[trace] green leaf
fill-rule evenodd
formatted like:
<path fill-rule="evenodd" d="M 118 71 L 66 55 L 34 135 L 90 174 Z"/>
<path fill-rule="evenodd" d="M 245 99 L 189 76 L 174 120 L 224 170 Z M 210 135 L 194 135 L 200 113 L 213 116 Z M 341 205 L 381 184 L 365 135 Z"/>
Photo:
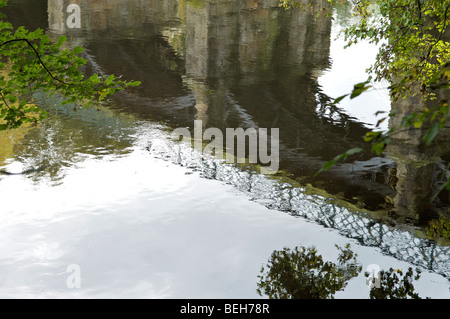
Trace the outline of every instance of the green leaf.
<path fill-rule="evenodd" d="M 65 35 L 62 35 L 58 37 L 58 40 L 56 44 L 55 45 L 59 47 L 64 43 L 66 42 L 67 38 Z"/>
<path fill-rule="evenodd" d="M 339 104 L 342 100 L 348 96 L 350 95 L 348 94 L 341 96 L 333 100 L 335 101 L 332 103 L 334 105 Z"/>
<path fill-rule="evenodd" d="M 16 103 L 18 99 L 16 96 L 10 95 L 7 97 L 10 103 Z"/>
<path fill-rule="evenodd" d="M 376 127 L 379 127 L 382 123 L 386 121 L 387 118 L 382 118 L 384 119 L 381 119 L 377 122 Z"/>
<path fill-rule="evenodd" d="M 325 163 L 321 169 L 317 172 L 316 172 L 314 176 L 316 176 L 323 172 L 327 171 L 328 170 L 332 167 L 338 162 L 346 159 L 350 156 L 360 153 L 363 151 L 363 150 L 364 149 L 356 147 L 358 148 L 353 148 L 344 153 L 337 156 L 332 160 Z"/>
<path fill-rule="evenodd" d="M 365 143 L 366 142 L 370 142 L 377 138 L 381 136 L 382 132 L 367 132 L 364 138 Z"/>
<path fill-rule="evenodd" d="M 77 48 L 76 46 L 73 50 L 73 53 L 79 55 L 77 54 L 82 54 L 80 53 L 84 52 L 84 48 L 83 48 L 79 46 Z"/>
<path fill-rule="evenodd" d="M 386 144 L 382 141 L 381 141 L 374 143 L 372 146 L 372 152 L 378 155 L 381 155 L 383 152 L 386 146 Z"/>
<path fill-rule="evenodd" d="M 428 130 L 427 134 L 425 135 L 423 139 L 427 146 L 430 146 L 433 141 L 439 133 L 440 129 L 438 124 L 435 124 L 432 128 Z"/>
<path fill-rule="evenodd" d="M 345 154 L 348 156 L 354 155 L 362 152 L 363 150 L 362 148 L 356 147 L 357 148 L 353 148 L 347 151 Z"/>
<path fill-rule="evenodd" d="M 423 126 L 423 122 L 421 121 L 415 121 L 414 123 L 414 127 L 417 129 L 421 128 Z"/>
<path fill-rule="evenodd" d="M 368 89 L 372 87 L 368 85 L 367 86 L 367 82 L 363 82 L 355 85 L 353 90 L 350 96 L 351 99 L 353 99 L 359 96 L 364 92 L 368 90 Z"/>

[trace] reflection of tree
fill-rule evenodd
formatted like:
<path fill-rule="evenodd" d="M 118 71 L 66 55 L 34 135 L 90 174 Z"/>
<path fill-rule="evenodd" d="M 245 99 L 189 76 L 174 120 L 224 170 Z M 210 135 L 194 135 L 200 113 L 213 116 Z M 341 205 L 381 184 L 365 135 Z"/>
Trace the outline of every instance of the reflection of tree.
<path fill-rule="evenodd" d="M 381 271 L 378 277 L 379 282 L 377 286 L 372 287 L 370 294 L 370 299 L 408 299 L 408 297 L 412 299 L 421 299 L 418 294 L 414 290 L 413 279 L 417 281 L 420 277 L 420 272 L 421 271 L 417 270 L 415 275 L 413 268 L 409 268 L 407 272 L 403 274 L 402 270 L 397 270 L 390 268 L 389 271 Z M 367 272 L 365 275 L 368 276 Z"/>
<path fill-rule="evenodd" d="M 442 239 L 448 241 L 446 242 L 450 242 L 450 216 L 447 216 L 443 215 L 438 218 L 433 220 L 429 222 L 429 226 L 427 228 L 427 235 L 431 238 L 437 240 Z"/>
<path fill-rule="evenodd" d="M 38 105 L 42 105 L 49 114 L 48 118 L 35 127 L 22 127 L 18 131 L 14 130 L 3 132 L 0 136 L 0 142 L 4 142 L 0 147 L 0 151 L 9 150 L 4 159 L 0 157 L 0 166 L 8 159 L 12 159 L 23 164 L 24 174 L 35 182 L 48 178 L 53 183 L 59 183 L 65 175 L 65 169 L 83 161 L 87 158 L 101 158 L 105 156 L 119 156 L 130 153 L 133 142 L 133 129 L 129 126 L 127 117 L 120 116 L 105 108 L 100 109 L 78 109 L 79 105 L 71 104 L 72 108 L 61 106 L 59 96 L 48 97 L 42 94 L 36 94 L 35 98 Z M 10 175 L 7 168 L 0 175 Z"/>
<path fill-rule="evenodd" d="M 362 269 L 361 265 L 357 262 L 356 255 L 350 248 L 350 244 L 343 248 L 336 246 L 340 252 L 337 264 L 332 262 L 324 262 L 322 256 L 318 255 L 315 247 L 297 247 L 293 250 L 286 248 L 280 251 L 273 252 L 266 268 L 262 267 L 260 273 L 257 291 L 260 296 L 266 295 L 271 299 L 333 299 L 335 293 L 344 289 L 350 279 L 358 276 Z M 370 299 L 421 299 L 414 287 L 413 281 L 420 278 L 421 271 L 410 268 L 405 273 L 400 269 L 391 268 L 387 271 L 380 270 L 374 277 L 370 273 L 365 272 L 370 288 Z"/>
<path fill-rule="evenodd" d="M 391 134 L 390 143 L 386 148 L 386 155 L 395 161 L 397 165 L 394 176 L 395 181 L 392 185 L 396 192 L 392 200 L 392 210 L 399 219 L 405 218 L 421 223 L 435 217 L 437 213 L 445 212 L 449 204 L 449 194 L 447 190 L 440 190 L 441 186 L 445 184 L 449 173 L 448 166 L 450 135 L 450 129 L 442 129 L 439 135 L 433 144 L 427 146 L 423 139 L 429 129 L 423 128 L 411 128 L 409 129 L 399 130 Z M 397 115 L 389 120 L 389 129 L 401 127 L 402 118 L 407 117 L 426 108 L 432 109 L 434 101 L 426 100 L 419 92 L 414 96 L 392 102 L 392 109 Z M 435 198 L 432 202 L 430 198 Z"/>
<path fill-rule="evenodd" d="M 338 201 L 331 201 L 326 197 L 310 192 L 309 188 L 304 188 L 297 185 L 285 175 L 270 177 L 258 174 L 251 170 L 244 170 L 237 166 L 220 164 L 216 161 L 201 157 L 192 150 L 191 145 L 184 145 L 170 139 L 158 139 L 158 143 L 152 143 L 148 150 L 154 156 L 181 166 L 193 168 L 205 178 L 212 179 L 231 185 L 240 191 L 249 196 L 256 202 L 260 203 L 270 209 L 289 213 L 292 216 L 306 219 L 327 228 L 334 229 L 349 238 L 355 239 L 363 246 L 375 247 L 390 256 L 446 277 L 450 277 L 450 263 L 448 257 L 450 253 L 450 246 L 443 245 L 439 242 L 431 241 L 425 237 L 419 228 L 400 227 L 390 224 L 390 220 L 382 216 L 343 205 Z M 157 130 L 148 135 L 158 136 Z"/>
<path fill-rule="evenodd" d="M 324 262 L 322 256 L 317 254 L 317 250 L 313 247 L 308 248 L 302 247 L 296 247 L 293 251 L 286 247 L 281 251 L 274 251 L 267 266 L 267 271 L 263 266 L 261 273 L 258 277 L 260 280 L 257 291 L 261 296 L 266 295 L 271 299 L 325 299 L 332 298 L 335 293 L 346 287 L 347 283 L 351 278 L 356 277 L 361 270 L 361 266 L 356 262 L 356 255 L 350 249 L 349 244 L 343 249 L 337 246 L 340 251 L 337 264 L 330 262 Z"/>

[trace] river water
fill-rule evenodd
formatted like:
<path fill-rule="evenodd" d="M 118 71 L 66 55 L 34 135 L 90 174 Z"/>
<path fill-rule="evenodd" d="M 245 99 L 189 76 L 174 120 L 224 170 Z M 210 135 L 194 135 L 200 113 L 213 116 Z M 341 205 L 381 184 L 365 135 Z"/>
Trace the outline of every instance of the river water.
<path fill-rule="evenodd" d="M 44 28 L 53 39 L 64 33 L 68 38 L 68 46 L 82 45 L 86 50 L 87 72 L 122 75 L 125 79 L 142 81 L 142 85 L 132 92 L 118 95 L 101 107 L 85 110 L 76 105 L 62 107 L 58 98 L 36 93 L 36 102 L 49 112 L 49 118 L 37 127 L 27 127 L 0 134 L 0 168 L 15 175 L 0 175 L 0 297 L 59 298 L 259 298 L 256 291 L 259 272 L 274 250 L 314 245 L 327 261 L 337 260 L 336 245 L 350 244 L 364 270 L 374 264 L 382 269 L 418 267 L 424 272 L 415 286 L 421 297 L 450 298 L 448 277 L 450 273 L 449 247 L 427 239 L 422 228 L 415 224 L 402 223 L 387 217 L 386 198 L 394 198 L 397 190 L 388 183 L 397 164 L 390 156 L 374 157 L 366 154 L 317 177 L 313 175 L 326 161 L 356 145 L 368 149 L 360 137 L 377 123 L 376 111 L 389 111 L 391 107 L 384 84 L 356 101 L 346 101 L 338 108 L 329 107 L 330 98 L 347 93 L 355 83 L 366 79 L 364 71 L 376 55 L 377 48 L 364 43 L 344 51 L 344 40 L 335 38 L 351 17 L 348 6 L 337 7 L 333 19 L 315 16 L 321 5 L 320 0 L 308 11 L 278 9 L 276 1 L 114 1 L 71 1 L 81 6 L 82 28 L 69 30 L 65 25 L 67 1 L 31 1 L 10 0 L 7 13 L 13 24 Z M 280 173 L 273 176 L 261 175 L 256 168 L 222 163 L 215 158 L 203 157 L 188 145 L 174 141 L 169 134 L 176 128 L 193 128 L 194 120 L 201 120 L 205 128 L 280 128 Z M 345 290 L 337 293 L 335 298 L 368 298 L 369 290 L 363 273 L 350 281 Z M 74 288 L 68 280 L 74 275 L 70 269 L 76 269 L 79 280 Z M 436 175 L 446 158 L 432 163 Z"/>

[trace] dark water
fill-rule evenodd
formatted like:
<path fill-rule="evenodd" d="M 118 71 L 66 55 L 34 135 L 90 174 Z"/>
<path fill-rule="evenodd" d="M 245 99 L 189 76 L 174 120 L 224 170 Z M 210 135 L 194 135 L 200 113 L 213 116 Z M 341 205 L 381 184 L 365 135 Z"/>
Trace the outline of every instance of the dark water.
<path fill-rule="evenodd" d="M 348 103 L 339 108 L 330 106 L 330 96 L 335 97 L 348 92 L 354 83 L 364 80 L 365 75 L 360 73 L 373 62 L 375 48 L 361 44 L 361 50 L 342 52 L 343 42 L 333 42 L 341 25 L 349 18 L 350 10 L 341 9 L 334 27 L 330 18 L 317 18 L 317 13 L 325 3 L 318 2 L 307 12 L 296 10 L 286 11 L 277 7 L 277 1 L 262 2 L 230 1 L 207 2 L 199 6 L 175 1 L 155 1 L 145 5 L 138 2 L 111 4 L 81 2 L 83 14 L 83 27 L 77 30 L 69 29 L 62 25 L 61 4 L 49 2 L 50 14 L 49 23 L 52 34 L 68 34 L 72 45 L 83 45 L 87 50 L 93 71 L 121 75 L 125 78 L 142 81 L 142 85 L 133 96 L 117 97 L 116 102 L 121 111 L 136 115 L 141 119 L 163 122 L 173 128 L 192 127 L 195 119 L 202 120 L 205 128 L 280 128 L 280 167 L 303 185 L 310 184 L 361 208 L 394 212 L 411 210 L 411 217 L 418 212 L 410 207 L 395 207 L 388 198 L 395 198 L 397 189 L 391 180 L 408 178 L 395 172 L 396 162 L 390 157 L 374 158 L 362 138 L 377 121 L 374 112 L 390 110 L 387 91 L 380 90 L 352 104 Z M 363 147 L 366 153 L 319 176 L 313 177 L 324 163 L 353 147 Z M 407 188 L 421 187 L 436 190 L 442 179 L 436 178 L 429 180 L 423 180 L 420 185 L 406 185 Z M 447 193 L 439 197 L 445 201 L 426 208 L 436 212 L 445 209 Z M 430 168 L 438 175 L 445 163 L 433 160 Z M 448 148 L 444 147 L 442 157 L 448 157 Z"/>
<path fill-rule="evenodd" d="M 0 160 L 8 171 L 36 170 L 24 177 L 2 177 L 0 184 L 4 213 L 3 273 L 8 274 L 0 281 L 3 295 L 34 296 L 66 295 L 64 266 L 75 263 L 87 271 L 83 287 L 73 296 L 218 297 L 255 297 L 256 275 L 273 250 L 296 245 L 316 245 L 325 256 L 333 256 L 333 245 L 352 241 L 365 266 L 377 264 L 383 267 L 419 266 L 427 271 L 420 285 L 424 294 L 448 297 L 449 247 L 427 239 L 418 222 L 449 208 L 444 192 L 433 205 L 424 205 L 421 196 L 433 194 L 439 187 L 448 157 L 446 141 L 430 155 L 409 144 L 394 145 L 384 157 L 374 157 L 367 152 L 314 178 L 314 174 L 327 161 L 353 147 L 369 148 L 361 138 L 377 121 L 374 112 L 392 108 L 386 90 L 380 89 L 354 102 L 345 101 L 339 108 L 330 106 L 330 99 L 348 92 L 354 83 L 365 79 L 364 68 L 369 66 L 377 49 L 365 44 L 344 52 L 342 40 L 334 39 L 351 15 L 347 7 L 339 7 L 333 20 L 316 15 L 322 4 L 319 0 L 308 11 L 279 9 L 276 1 L 99 1 L 72 1 L 81 5 L 82 26 L 79 30 L 65 27 L 67 1 L 11 1 L 7 14 L 16 25 L 44 28 L 54 38 L 61 34 L 68 35 L 68 46 L 82 45 L 86 50 L 87 72 L 121 75 L 126 79 L 142 81 L 142 85 L 131 93 L 120 94 L 99 110 L 75 110 L 59 107 L 58 100 L 37 94 L 36 100 L 50 111 L 49 119 L 37 128 L 16 130 L 1 136 Z M 280 128 L 280 173 L 272 177 L 200 157 L 189 148 L 169 140 L 169 132 L 180 127 L 193 128 L 194 120 L 202 120 L 206 128 Z M 358 277 L 341 297 L 367 295 L 364 278 Z M 30 201 L 18 204 L 16 193 L 26 194 Z M 17 284 L 22 273 L 30 277 L 29 283 Z M 115 248 L 106 248 L 118 240 L 122 243 Z"/>

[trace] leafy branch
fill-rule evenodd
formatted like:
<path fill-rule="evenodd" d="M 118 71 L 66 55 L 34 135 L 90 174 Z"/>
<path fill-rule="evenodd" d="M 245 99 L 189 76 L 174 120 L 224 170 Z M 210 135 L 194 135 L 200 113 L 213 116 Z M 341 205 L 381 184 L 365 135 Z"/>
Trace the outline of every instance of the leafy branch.
<path fill-rule="evenodd" d="M 49 69 L 48 71 L 48 69 L 42 60 L 39 54 L 30 41 L 27 39 L 21 38 L 23 39 L 14 39 L 6 41 L 0 44 L 0 47 L 15 42 L 26 42 L 30 48 L 32 48 L 35 54 L 41 65 L 50 76 L 52 79 L 61 83 L 68 85 L 74 85 L 69 83 L 68 83 L 55 77 Z"/>
<path fill-rule="evenodd" d="M 46 117 L 46 112 L 41 108 L 33 104 L 33 94 L 40 91 L 49 95 L 58 94 L 64 98 L 62 104 L 68 104 L 78 102 L 88 107 L 100 102 L 117 92 L 140 85 L 139 81 L 127 81 L 121 80 L 113 75 L 105 76 L 93 75 L 89 77 L 82 73 L 81 67 L 88 62 L 80 56 L 84 50 L 81 46 L 70 49 L 62 49 L 67 38 L 61 35 L 54 44 L 41 28 L 31 32 L 23 27 L 14 30 L 11 24 L 2 16 L 0 21 L 0 130 L 16 128 L 26 123 L 36 123 Z M 0 0 L 0 8 L 6 6 L 7 0 Z"/>

